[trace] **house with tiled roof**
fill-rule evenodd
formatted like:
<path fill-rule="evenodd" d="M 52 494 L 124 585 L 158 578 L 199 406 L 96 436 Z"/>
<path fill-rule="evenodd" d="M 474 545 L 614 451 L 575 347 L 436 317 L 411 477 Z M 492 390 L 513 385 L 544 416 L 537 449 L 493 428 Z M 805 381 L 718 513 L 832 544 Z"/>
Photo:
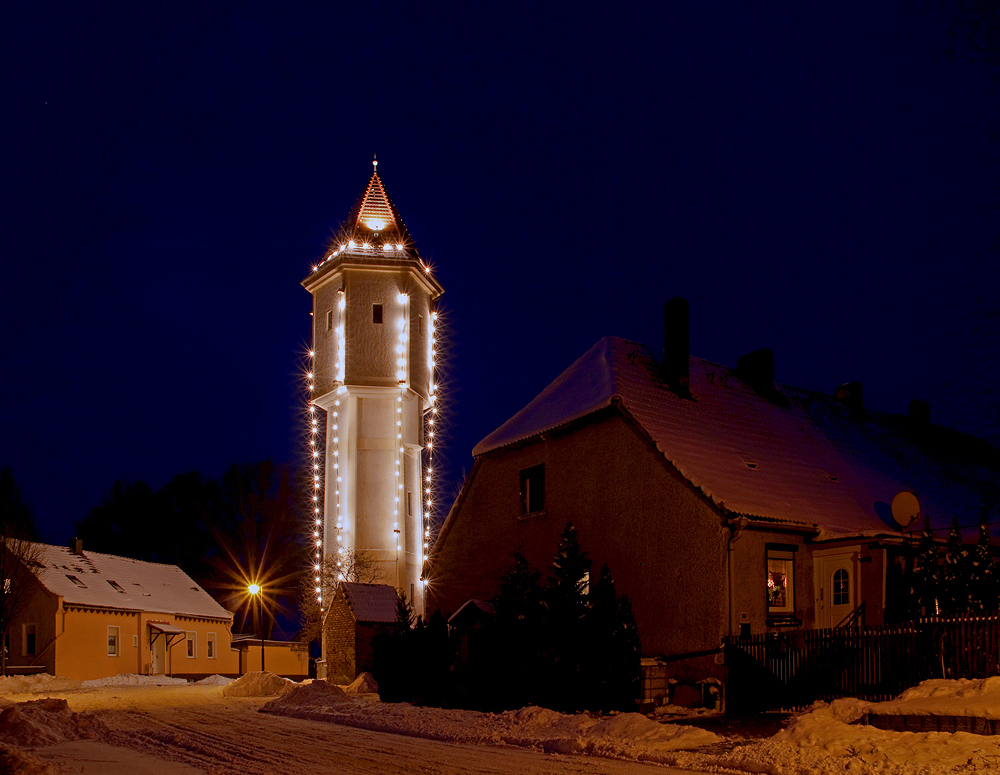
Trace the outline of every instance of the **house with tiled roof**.
<path fill-rule="evenodd" d="M 143 561 L 83 550 L 82 542 L 76 539 L 70 547 L 34 544 L 30 599 L 6 632 L 7 665 L 17 670 L 42 669 L 50 674 L 82 680 L 125 674 L 161 674 L 193 678 L 217 674 L 239 675 L 239 655 L 231 649 L 232 616 L 177 566 Z"/>
<path fill-rule="evenodd" d="M 722 677 L 721 643 L 727 635 L 832 627 L 863 617 L 867 625 L 880 624 L 890 617 L 925 518 L 940 538 L 956 518 L 966 525 L 1000 518 L 1000 452 L 980 439 L 930 423 L 927 404 L 914 400 L 908 416 L 872 411 L 864 406 L 860 383 L 849 383 L 830 395 L 775 383 L 773 353 L 762 350 L 739 359 L 736 369 L 689 356 L 687 303 L 677 298 L 666 305 L 664 355 L 635 342 L 608 336 L 595 344 L 532 401 L 474 448 L 475 463 L 443 526 L 425 570 L 429 610 L 456 613 L 467 600 L 494 596 L 501 573 L 518 547 L 536 568 L 547 569 L 564 525 L 572 522 L 596 569 L 608 562 L 618 589 L 633 601 L 644 657 L 660 658 L 677 678 Z"/>

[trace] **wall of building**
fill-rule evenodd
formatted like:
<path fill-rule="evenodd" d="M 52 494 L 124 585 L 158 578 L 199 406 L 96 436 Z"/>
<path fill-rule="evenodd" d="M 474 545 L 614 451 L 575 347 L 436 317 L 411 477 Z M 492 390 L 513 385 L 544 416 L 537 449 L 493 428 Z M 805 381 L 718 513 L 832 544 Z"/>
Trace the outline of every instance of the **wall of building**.
<path fill-rule="evenodd" d="M 733 579 L 733 604 L 731 614 L 733 618 L 732 632 L 739 635 L 742 625 L 749 625 L 751 633 L 756 634 L 772 629 L 788 630 L 788 626 L 780 625 L 776 627 L 768 624 L 767 585 L 767 545 L 795 546 L 794 557 L 793 583 L 795 616 L 799 621 L 795 628 L 801 626 L 812 627 L 815 619 L 812 557 L 802 534 L 766 531 L 751 528 L 737 532 L 731 543 Z"/>
<path fill-rule="evenodd" d="M 266 671 L 300 682 L 309 675 L 309 665 L 308 644 L 273 641 L 265 641 L 264 666 Z M 241 645 L 243 656 L 242 673 L 260 671 L 261 667 L 261 649 L 259 641 L 244 641 Z M 231 675 L 240 675 L 238 649 L 232 650 L 232 663 L 238 667 Z"/>
<path fill-rule="evenodd" d="M 608 562 L 619 592 L 631 597 L 645 656 L 676 655 L 718 648 L 728 619 L 725 580 L 725 531 L 720 515 L 681 478 L 630 421 L 611 411 L 566 433 L 553 433 L 550 439 L 481 456 L 435 548 L 430 569 L 428 609 L 452 613 L 470 598 L 491 598 L 496 592 L 501 571 L 511 563 L 511 553 L 521 545 L 532 565 L 547 572 L 560 534 L 567 523 L 574 523 L 582 545 L 593 561 L 592 577 L 595 581 L 603 563 Z M 521 517 L 520 470 L 545 464 L 545 513 Z M 718 672 L 715 658 L 675 662 L 677 674 Z"/>
<path fill-rule="evenodd" d="M 330 604 L 323 631 L 323 657 L 326 661 L 327 679 L 336 684 L 350 683 L 356 677 L 355 662 L 355 620 L 343 593 L 338 588 Z"/>
<path fill-rule="evenodd" d="M 57 629 L 59 604 L 57 597 L 47 592 L 36 579 L 30 579 L 31 590 L 27 602 L 18 616 L 9 624 L 8 631 L 10 646 L 7 657 L 7 664 L 19 666 L 44 666 L 47 672 L 55 675 L 56 641 L 61 629 Z M 24 625 L 34 625 L 35 633 L 35 654 L 25 654 Z"/>

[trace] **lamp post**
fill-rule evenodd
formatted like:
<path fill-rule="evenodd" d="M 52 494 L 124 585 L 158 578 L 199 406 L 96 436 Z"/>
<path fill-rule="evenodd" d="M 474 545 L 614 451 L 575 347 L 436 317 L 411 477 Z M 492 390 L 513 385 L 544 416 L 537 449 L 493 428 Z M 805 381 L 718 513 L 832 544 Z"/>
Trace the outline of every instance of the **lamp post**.
<path fill-rule="evenodd" d="M 261 671 L 264 672 L 265 658 L 264 652 L 265 648 L 262 609 L 262 590 L 261 586 L 255 583 L 251 583 L 248 587 L 248 591 L 252 596 L 256 598 L 257 606 L 257 625 L 260 637 L 261 645 Z"/>

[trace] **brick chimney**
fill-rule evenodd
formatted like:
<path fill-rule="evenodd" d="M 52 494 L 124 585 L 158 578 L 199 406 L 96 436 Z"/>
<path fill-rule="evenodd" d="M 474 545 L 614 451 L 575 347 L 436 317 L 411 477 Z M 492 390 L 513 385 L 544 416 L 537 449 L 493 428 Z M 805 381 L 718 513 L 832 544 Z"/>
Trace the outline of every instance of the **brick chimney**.
<path fill-rule="evenodd" d="M 774 381 L 774 352 L 768 348 L 762 348 L 742 356 L 737 359 L 737 375 L 758 394 L 774 404 L 786 408 L 790 406 L 790 400 L 776 388 Z"/>
<path fill-rule="evenodd" d="M 79 555 L 83 555 L 83 540 L 77 537 L 75 537 L 69 541 L 69 548 L 72 553 Z"/>
<path fill-rule="evenodd" d="M 855 418 L 860 419 L 864 417 L 863 388 L 863 384 L 859 381 L 853 381 L 844 384 L 836 388 L 835 396 Z"/>
<path fill-rule="evenodd" d="M 689 301 L 681 297 L 675 297 L 665 302 L 663 310 L 664 337 L 663 378 L 672 391 L 681 397 L 690 398 L 689 384 L 690 378 L 690 368 L 689 335 L 690 331 L 689 316 Z"/>

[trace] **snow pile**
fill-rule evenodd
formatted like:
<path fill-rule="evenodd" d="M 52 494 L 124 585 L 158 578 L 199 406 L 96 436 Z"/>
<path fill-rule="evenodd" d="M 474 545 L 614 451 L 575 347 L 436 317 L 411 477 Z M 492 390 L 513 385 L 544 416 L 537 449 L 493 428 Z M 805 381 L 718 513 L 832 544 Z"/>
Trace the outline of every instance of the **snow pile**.
<path fill-rule="evenodd" d="M 0 694 L 36 693 L 46 691 L 62 691 L 79 687 L 80 682 L 43 673 L 31 675 L 22 675 L 0 676 Z"/>
<path fill-rule="evenodd" d="M 284 712 L 287 710 L 330 706 L 349 701 L 345 691 L 338 686 L 323 680 L 314 680 L 309 683 L 296 686 L 286 693 L 262 706 L 261 712 L 271 712 L 281 715 L 295 715 L 291 712 Z"/>
<path fill-rule="evenodd" d="M 1000 675 L 983 679 L 934 679 L 923 681 L 917 686 L 907 690 L 894 700 L 871 704 L 867 710 L 882 715 L 924 715 L 969 716 L 990 719 L 1000 719 Z"/>
<path fill-rule="evenodd" d="M 293 690 L 298 684 L 269 672 L 254 671 L 246 674 L 224 686 L 222 690 L 223 697 L 257 697 L 283 695 Z"/>
<path fill-rule="evenodd" d="M 159 675 L 120 674 L 110 677 L 82 681 L 79 685 L 83 688 L 113 687 L 120 686 L 154 686 L 187 685 L 188 681 L 182 678 L 176 678 Z"/>
<path fill-rule="evenodd" d="M 353 694 L 378 693 L 379 688 L 377 683 L 369 672 L 362 672 L 350 685 L 346 687 L 345 691 Z"/>
<path fill-rule="evenodd" d="M 1000 737 L 988 737 L 961 732 L 957 733 L 926 732 L 922 733 L 885 731 L 874 727 L 849 723 L 876 706 L 851 698 L 816 704 L 806 712 L 790 720 L 788 727 L 773 737 L 775 743 L 790 743 L 804 749 L 817 749 L 837 758 L 836 766 L 842 772 L 846 765 L 845 759 L 858 765 L 866 764 L 878 771 L 892 772 L 894 765 L 907 772 L 917 772 L 921 766 L 930 771 L 940 768 L 967 766 L 991 769 L 1000 764 Z"/>
<path fill-rule="evenodd" d="M 217 686 L 226 686 L 234 680 L 218 674 L 215 674 L 194 682 L 196 685 Z"/>
<path fill-rule="evenodd" d="M 23 702 L 6 708 L 0 714 L 0 739 L 7 743 L 24 747 L 47 745 L 76 740 L 94 738 L 103 730 L 103 725 L 90 717 L 70 711 L 66 699 L 47 698 Z"/>
<path fill-rule="evenodd" d="M 57 772 L 52 765 L 47 763 L 40 758 L 31 753 L 10 745 L 0 743 L 0 773 L 7 775 L 56 775 Z"/>
<path fill-rule="evenodd" d="M 585 714 L 568 715 L 537 707 L 495 714 L 464 710 L 417 707 L 400 703 L 377 703 L 355 700 L 337 693 L 316 689 L 307 694 L 304 688 L 294 694 L 263 706 L 260 711 L 293 717 L 459 743 L 516 746 L 557 753 L 577 753 L 654 761 L 671 761 L 666 752 L 721 742 L 722 738 L 704 730 L 678 725 L 662 725 L 636 713 L 626 713 L 605 717 L 596 717 Z M 293 699 L 301 691 L 303 702 Z"/>

